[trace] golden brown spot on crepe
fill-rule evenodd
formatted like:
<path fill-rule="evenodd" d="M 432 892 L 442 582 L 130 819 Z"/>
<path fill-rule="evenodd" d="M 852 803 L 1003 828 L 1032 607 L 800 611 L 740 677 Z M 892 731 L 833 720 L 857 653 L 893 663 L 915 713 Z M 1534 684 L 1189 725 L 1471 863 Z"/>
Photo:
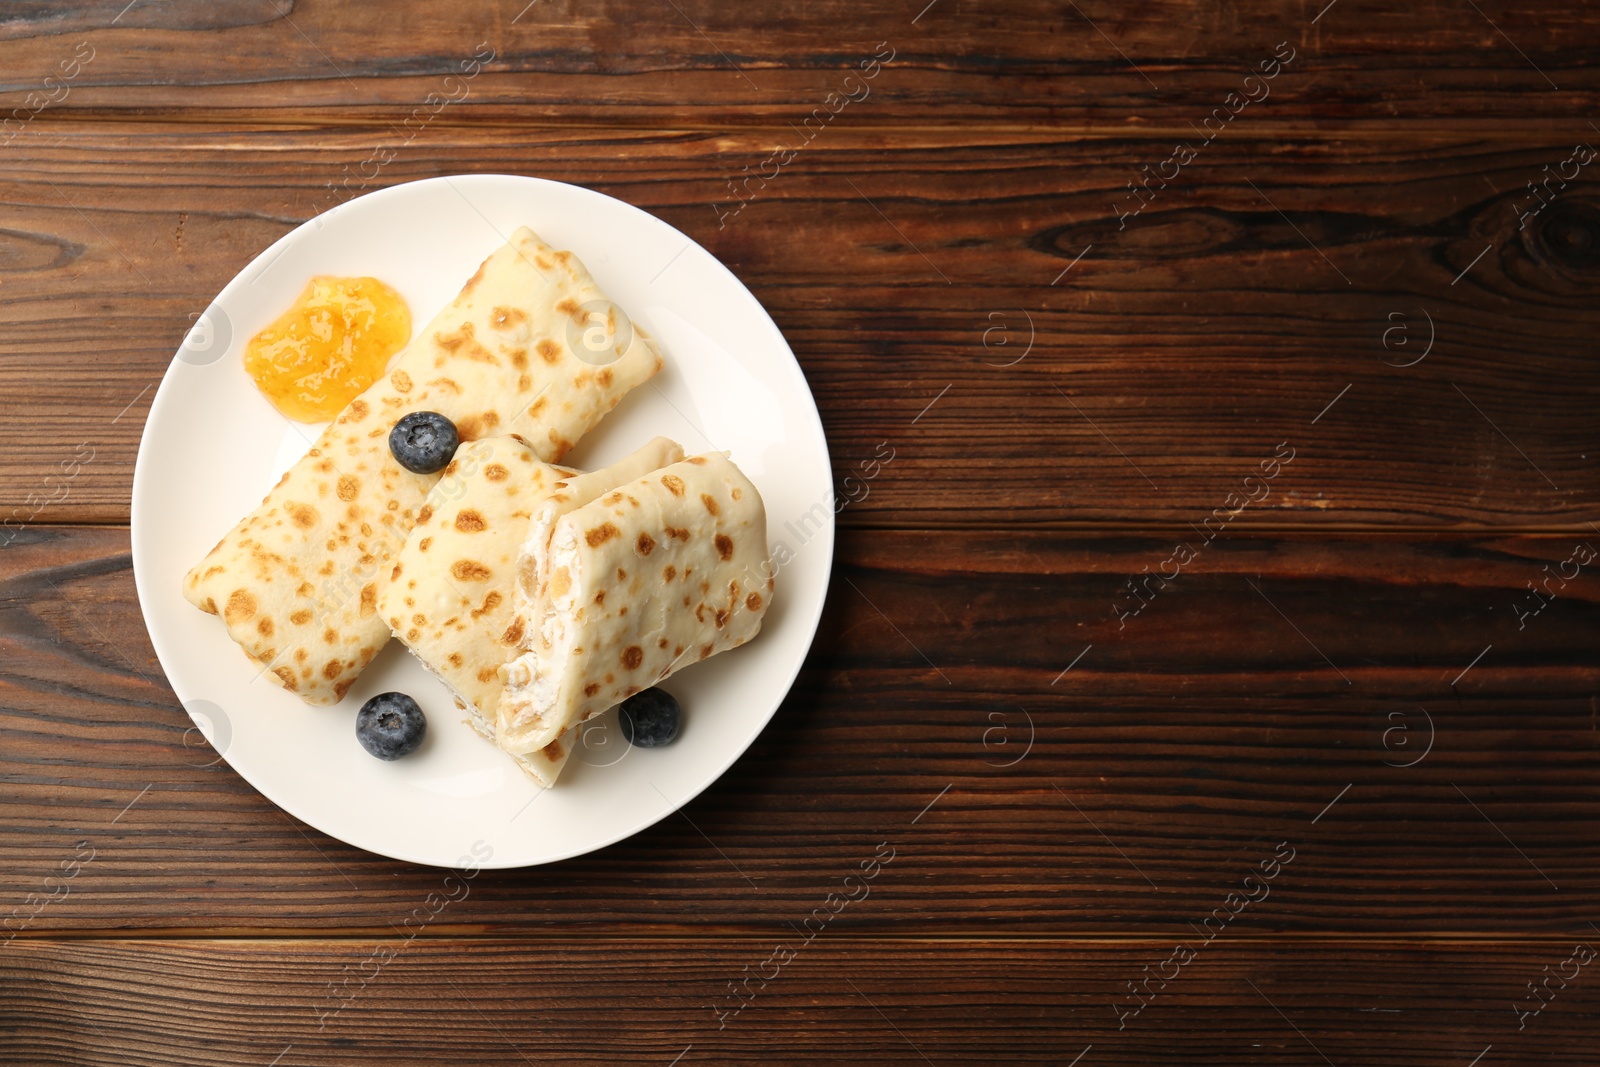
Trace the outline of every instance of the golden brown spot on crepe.
<path fill-rule="evenodd" d="M 702 494 L 701 497 L 702 502 L 708 512 L 714 516 L 718 514 L 718 507 L 714 498 L 708 494 Z"/>
<path fill-rule="evenodd" d="M 733 500 L 737 501 L 742 498 L 742 491 L 739 487 L 735 486 L 731 488 L 731 496 Z"/>
<path fill-rule="evenodd" d="M 286 506 L 286 510 L 295 524 L 304 529 L 308 529 L 316 525 L 320 517 L 316 509 L 309 505 L 292 503 Z"/>
<path fill-rule="evenodd" d="M 710 657 L 713 653 L 713 645 L 708 643 L 702 646 L 699 658 L 703 660 Z"/>
<path fill-rule="evenodd" d="M 359 421 L 365 418 L 370 410 L 368 404 L 363 400 L 359 398 L 351 401 L 346 412 L 351 416 L 351 421 Z"/>
<path fill-rule="evenodd" d="M 628 612 L 628 606 L 624 605 L 617 611 L 620 616 L 625 616 Z M 580 615 L 581 617 L 581 610 Z"/>
<path fill-rule="evenodd" d="M 640 533 L 636 542 L 636 551 L 642 556 L 648 556 L 655 549 L 655 541 L 646 533 Z"/>
<path fill-rule="evenodd" d="M 399 393 L 407 393 L 413 388 L 413 383 L 409 375 L 403 370 L 396 370 L 390 376 L 391 385 Z"/>
<path fill-rule="evenodd" d="M 302 609 L 293 613 L 290 617 L 291 623 L 298 626 L 303 626 L 311 620 L 312 616 L 312 611 Z"/>
<path fill-rule="evenodd" d="M 431 381 L 425 384 L 432 386 L 438 385 L 443 388 L 447 388 L 457 394 L 462 394 L 462 390 L 459 384 L 452 379 L 446 377 L 442 377 Z"/>
<path fill-rule="evenodd" d="M 420 540 L 418 545 L 419 551 L 427 551 L 430 546 L 432 541 L 432 537 L 425 537 Z"/>
<path fill-rule="evenodd" d="M 480 417 L 473 416 L 460 420 L 457 424 L 459 439 L 463 442 L 475 440 L 481 435 L 481 428 Z M 447 471 L 448 474 L 454 471 Z"/>
<path fill-rule="evenodd" d="M 535 261 L 540 270 L 548 270 L 553 269 L 553 265 L 542 256 L 536 255 Z"/>
<path fill-rule="evenodd" d="M 400 576 L 402 572 L 402 563 L 397 562 L 391 570 L 391 581 L 397 580 Z"/>
<path fill-rule="evenodd" d="M 539 341 L 535 346 L 538 354 L 549 364 L 554 364 L 558 362 L 561 354 L 559 346 L 552 340 L 546 338 Z"/>
<path fill-rule="evenodd" d="M 257 628 L 259 633 L 265 637 L 269 637 L 273 634 L 275 627 L 270 617 L 263 616 L 258 622 Z"/>
<path fill-rule="evenodd" d="M 556 458 L 558 458 L 572 448 L 572 443 L 559 435 L 553 428 L 548 432 L 548 438 L 556 452 Z M 563 408 L 569 408 L 571 404 L 566 404 Z"/>
<path fill-rule="evenodd" d="M 262 651 L 259 659 L 268 662 L 273 661 L 277 655 L 277 651 L 275 647 L 270 647 Z"/>
<path fill-rule="evenodd" d="M 671 582 L 676 576 L 676 568 L 671 565 L 667 565 L 663 571 L 663 580 Z"/>
<path fill-rule="evenodd" d="M 600 386 L 608 388 L 613 384 L 614 376 L 612 372 L 608 367 L 600 371 L 596 376 L 596 380 Z"/>
<path fill-rule="evenodd" d="M 448 657 L 448 663 L 453 667 L 460 668 L 463 664 L 463 657 L 458 653 L 451 653 Z"/>
<path fill-rule="evenodd" d="M 342 664 L 340 660 L 335 659 L 327 662 L 322 669 L 322 674 L 329 680 L 335 679 L 342 672 Z"/>
<path fill-rule="evenodd" d="M 725 610 L 717 610 L 715 613 L 715 624 L 719 629 L 724 627 L 732 612 Z"/>
<path fill-rule="evenodd" d="M 496 307 L 493 312 L 491 320 L 493 326 L 501 330 L 505 330 L 527 321 L 527 314 L 520 309 L 501 307 Z"/>
<path fill-rule="evenodd" d="M 334 690 L 336 700 L 341 700 L 348 691 L 355 679 L 349 678 L 335 683 Z"/>
<path fill-rule="evenodd" d="M 511 646 L 518 646 L 524 635 L 524 628 L 522 620 L 514 619 L 502 636 L 502 643 Z"/>
<path fill-rule="evenodd" d="M 565 313 L 571 316 L 577 315 L 580 309 L 576 302 L 570 298 L 565 298 L 556 305 L 557 310 Z"/>
<path fill-rule="evenodd" d="M 594 603 L 598 605 L 603 605 L 605 598 L 605 590 L 601 590 L 596 593 L 594 600 Z"/>
<path fill-rule="evenodd" d="M 667 526 L 664 531 L 673 539 L 687 541 L 689 538 L 689 533 L 686 529 Z"/>
<path fill-rule="evenodd" d="M 421 525 L 427 523 L 432 517 L 433 511 L 430 505 L 425 504 L 418 513 L 416 519 L 416 524 Z"/>
<path fill-rule="evenodd" d="M 483 682 L 490 682 L 496 679 L 498 672 L 498 667 L 486 667 L 479 670 L 477 674 L 478 681 Z"/>
<path fill-rule="evenodd" d="M 454 525 L 457 530 L 464 533 L 471 532 L 480 532 L 486 529 L 487 524 L 482 515 L 474 509 L 464 509 L 457 515 Z"/>
<path fill-rule="evenodd" d="M 405 639 L 408 643 L 413 643 L 419 639 L 420 631 L 416 628 L 412 628 L 407 631 Z"/>
<path fill-rule="evenodd" d="M 613 492 L 601 502 L 606 505 L 613 505 L 619 502 L 624 498 L 622 492 Z"/>
<path fill-rule="evenodd" d="M 540 397 L 531 404 L 528 410 L 530 417 L 538 417 L 544 409 L 546 405 L 546 398 Z"/>
<path fill-rule="evenodd" d="M 375 613 L 377 593 L 375 583 L 369 583 L 361 589 L 359 611 L 360 617 L 368 617 Z"/>
<path fill-rule="evenodd" d="M 571 589 L 571 577 L 567 568 L 561 567 L 552 574 L 550 580 L 550 596 L 562 596 Z"/>
<path fill-rule="evenodd" d="M 203 573 L 200 580 L 203 581 L 209 579 L 215 574 L 224 573 L 225 568 L 218 566 L 212 566 Z"/>
<path fill-rule="evenodd" d="M 586 388 L 590 381 L 590 375 L 586 372 L 582 372 L 574 377 L 573 385 L 575 389 L 582 390 Z"/>
<path fill-rule="evenodd" d="M 481 607 L 472 611 L 472 617 L 476 618 L 493 610 L 502 602 L 503 598 L 501 592 L 491 590 L 486 596 Z M 418 622 L 423 620 L 419 617 Z"/>
<path fill-rule="evenodd" d="M 493 411 L 486 411 L 482 417 L 484 424 L 487 428 L 492 429 L 498 425 L 499 421 L 499 417 L 497 413 Z"/>
<path fill-rule="evenodd" d="M 297 662 L 304 662 L 308 657 L 308 652 L 304 647 L 296 649 L 294 657 Z"/>
<path fill-rule="evenodd" d="M 605 684 L 609 685 L 614 683 L 615 679 L 615 675 L 609 672 L 605 676 Z"/>
<path fill-rule="evenodd" d="M 681 656 L 684 651 L 684 646 L 678 645 L 675 649 L 674 656 Z"/>
<path fill-rule="evenodd" d="M 338 479 L 336 492 L 339 499 L 346 502 L 352 501 L 356 498 L 360 485 L 359 479 L 352 475 L 343 475 Z"/>
<path fill-rule="evenodd" d="M 720 558 L 724 561 L 731 559 L 734 549 L 734 543 L 731 538 L 724 534 L 717 534 L 714 540 L 714 543 Z"/>
<path fill-rule="evenodd" d="M 359 528 L 363 536 L 369 537 L 373 535 L 373 530 L 369 523 L 361 522 Z"/>
<path fill-rule="evenodd" d="M 661 477 L 661 483 L 676 497 L 680 497 L 684 495 L 685 485 L 683 481 L 677 476 L 668 474 Z"/>
<path fill-rule="evenodd" d="M 669 642 L 667 638 L 663 637 L 658 640 L 658 647 L 665 650 L 668 646 Z"/>
<path fill-rule="evenodd" d="M 590 683 L 584 687 L 584 695 L 587 697 L 592 697 L 599 693 L 602 687 L 599 683 Z"/>
<path fill-rule="evenodd" d="M 284 688 L 291 692 L 296 692 L 298 688 L 297 682 L 292 668 L 285 666 L 281 666 L 274 669 L 273 672 L 281 681 Z"/>
<path fill-rule="evenodd" d="M 686 462 L 697 465 L 703 465 L 707 462 L 704 456 L 696 456 L 694 457 L 690 457 Z"/>
<path fill-rule="evenodd" d="M 746 599 L 746 605 L 749 610 L 754 611 L 758 610 L 762 607 L 763 600 L 759 593 L 752 592 Z"/>
<path fill-rule="evenodd" d="M 390 499 L 385 507 L 389 511 L 394 511 L 398 509 L 398 500 Z M 387 524 L 390 520 L 386 516 L 383 521 Z"/>
<path fill-rule="evenodd" d="M 479 268 L 475 274 L 468 280 L 463 289 L 463 293 L 468 293 L 475 288 L 483 279 L 488 263 L 487 259 Z"/>
<path fill-rule="evenodd" d="M 513 367 L 519 371 L 527 369 L 527 353 L 526 349 L 520 347 L 512 350 L 510 356 Z"/>
<path fill-rule="evenodd" d="M 620 536 L 620 532 L 615 525 L 608 522 L 587 531 L 585 535 L 585 540 L 590 547 L 596 547 L 615 537 Z"/>
<path fill-rule="evenodd" d="M 487 580 L 491 575 L 490 569 L 480 562 L 473 560 L 459 560 L 451 565 L 451 572 L 458 580 L 467 581 L 478 581 Z"/>
<path fill-rule="evenodd" d="M 231 624 L 245 621 L 254 616 L 257 610 L 257 602 L 254 596 L 246 590 L 240 589 L 230 594 L 224 610 L 224 619 Z"/>
<path fill-rule="evenodd" d="M 510 475 L 509 469 L 500 464 L 491 464 L 486 467 L 484 473 L 487 480 L 494 482 L 498 482 L 506 480 Z"/>
<path fill-rule="evenodd" d="M 437 345 L 449 352 L 454 353 L 474 335 L 474 330 L 472 323 L 463 323 L 458 332 L 451 334 L 436 334 L 434 340 Z"/>
<path fill-rule="evenodd" d="M 705 606 L 703 603 L 696 606 L 695 613 L 697 621 L 704 623 L 704 616 Z"/>
<path fill-rule="evenodd" d="M 323 639 L 326 644 L 337 644 L 339 637 L 337 631 L 330 627 L 324 630 Z"/>
<path fill-rule="evenodd" d="M 626 569 L 618 567 L 617 570 L 617 580 L 620 581 L 627 577 Z"/>

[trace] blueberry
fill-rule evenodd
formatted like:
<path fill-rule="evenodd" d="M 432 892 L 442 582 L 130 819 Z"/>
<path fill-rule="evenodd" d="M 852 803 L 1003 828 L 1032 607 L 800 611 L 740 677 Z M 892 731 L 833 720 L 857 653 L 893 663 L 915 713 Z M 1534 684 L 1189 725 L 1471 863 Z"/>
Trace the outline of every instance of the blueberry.
<path fill-rule="evenodd" d="M 356 720 L 356 732 L 359 743 L 372 755 L 383 760 L 396 760 L 414 751 L 423 741 L 426 731 L 426 718 L 414 699 L 400 692 L 387 692 L 371 698 L 361 707 Z"/>
<path fill-rule="evenodd" d="M 389 436 L 389 446 L 394 457 L 401 466 L 414 473 L 429 474 L 441 470 L 451 461 L 460 441 L 455 425 L 446 416 L 430 411 L 418 411 L 407 414 L 397 421 Z"/>
<path fill-rule="evenodd" d="M 645 748 L 659 747 L 671 743 L 680 733 L 681 710 L 678 702 L 669 692 L 653 687 L 628 698 L 619 706 L 619 723 L 623 737 L 631 744 Z"/>

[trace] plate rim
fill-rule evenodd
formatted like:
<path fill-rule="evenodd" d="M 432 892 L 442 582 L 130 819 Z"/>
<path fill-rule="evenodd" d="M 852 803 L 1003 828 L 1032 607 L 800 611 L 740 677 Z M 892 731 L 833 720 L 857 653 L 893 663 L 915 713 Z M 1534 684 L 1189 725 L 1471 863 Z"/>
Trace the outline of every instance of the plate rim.
<path fill-rule="evenodd" d="M 691 236 L 639 206 L 582 185 L 529 175 L 500 172 L 475 172 L 429 176 L 369 191 L 308 218 L 251 258 L 209 301 L 207 309 L 255 280 L 251 275 L 264 260 L 269 266 L 283 247 L 297 240 L 309 227 L 356 202 L 402 196 L 420 186 L 513 182 L 530 183 L 530 188 L 560 187 L 619 206 L 648 226 L 662 226 L 688 243 L 679 255 L 697 249 L 722 277 L 744 295 L 758 314 L 759 327 L 770 335 L 787 361 L 785 368 L 804 390 L 807 418 L 800 420 L 807 431 L 813 433 L 827 469 L 830 489 L 833 481 L 832 458 L 816 399 L 795 352 L 765 306 L 730 268 Z M 557 863 L 603 849 L 638 834 L 687 806 L 723 777 L 764 732 L 790 693 L 813 648 L 830 590 L 834 558 L 837 511 L 830 506 L 824 527 L 810 540 L 823 550 L 819 592 L 806 635 L 804 651 L 797 657 L 774 702 L 746 742 L 679 800 L 667 799 L 665 809 L 632 822 L 624 829 L 585 844 L 537 859 L 496 861 L 495 855 L 473 865 L 478 869 L 514 870 Z M 165 679 L 196 728 L 202 725 L 187 707 L 199 697 L 187 696 L 167 665 L 180 660 L 174 649 L 166 648 L 151 623 L 154 575 L 146 573 L 151 564 L 141 565 L 141 543 L 154 534 L 141 508 L 141 486 L 155 475 L 150 474 L 150 425 L 174 403 L 173 371 L 183 351 L 181 339 L 153 398 L 141 430 L 130 494 L 130 555 L 142 620 Z M 372 854 L 404 862 L 442 869 L 456 868 L 399 848 L 377 848 L 352 840 L 306 816 L 298 802 L 289 802 L 238 767 L 223 751 L 217 755 L 253 789 L 289 816 L 329 837 Z"/>

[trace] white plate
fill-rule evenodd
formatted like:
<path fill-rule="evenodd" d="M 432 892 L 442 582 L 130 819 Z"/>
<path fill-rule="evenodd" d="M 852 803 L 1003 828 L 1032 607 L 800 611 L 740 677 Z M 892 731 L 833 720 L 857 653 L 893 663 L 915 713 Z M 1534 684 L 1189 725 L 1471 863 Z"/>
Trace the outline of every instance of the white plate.
<path fill-rule="evenodd" d="M 554 861 L 603 847 L 655 823 L 703 791 L 750 745 L 786 695 L 811 644 L 823 606 L 834 540 L 832 475 L 820 419 L 802 372 L 778 329 L 748 290 L 709 253 L 671 226 L 627 204 L 583 188 L 522 176 L 470 175 L 417 181 L 364 195 L 302 225 L 256 258 L 221 292 L 184 341 L 153 402 L 138 455 L 132 499 L 132 553 L 139 598 L 156 652 L 173 688 L 197 725 L 182 758 L 201 764 L 221 756 L 259 791 L 289 813 L 333 837 L 389 857 L 438 866 L 515 867 Z M 686 709 L 682 736 L 662 750 L 631 750 L 618 734 L 614 712 L 595 720 L 555 788 L 541 792 L 510 760 L 464 725 L 445 690 L 395 641 L 382 651 L 338 706 L 313 708 L 261 678 L 216 618 L 198 611 L 181 596 L 181 579 L 309 447 L 321 428 L 290 423 L 259 393 L 241 365 L 243 343 L 288 307 L 312 274 L 376 275 L 407 297 L 418 330 L 455 296 L 483 259 L 525 223 L 556 247 L 576 251 L 606 293 L 662 342 L 667 367 L 653 382 L 637 389 L 583 441 L 566 462 L 587 468 L 612 463 L 658 433 L 679 440 L 690 453 L 725 449 L 764 495 L 778 576 L 776 595 L 757 640 L 676 674 L 666 685 Z M 356 742 L 353 719 L 364 700 L 387 689 L 412 693 L 429 715 L 428 739 L 416 753 L 390 764 L 370 757 Z"/>

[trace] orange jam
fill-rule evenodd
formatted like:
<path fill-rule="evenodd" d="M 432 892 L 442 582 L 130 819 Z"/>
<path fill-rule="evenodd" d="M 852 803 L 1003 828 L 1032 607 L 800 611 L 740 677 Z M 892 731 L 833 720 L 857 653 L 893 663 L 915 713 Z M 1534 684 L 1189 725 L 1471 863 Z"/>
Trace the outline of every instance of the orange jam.
<path fill-rule="evenodd" d="M 405 300 L 392 288 L 373 277 L 314 276 L 292 306 L 248 343 L 244 356 L 245 367 L 263 393 L 286 417 L 305 422 L 329 421 L 385 372 L 390 358 L 407 344 L 411 335 L 411 316 Z"/>

